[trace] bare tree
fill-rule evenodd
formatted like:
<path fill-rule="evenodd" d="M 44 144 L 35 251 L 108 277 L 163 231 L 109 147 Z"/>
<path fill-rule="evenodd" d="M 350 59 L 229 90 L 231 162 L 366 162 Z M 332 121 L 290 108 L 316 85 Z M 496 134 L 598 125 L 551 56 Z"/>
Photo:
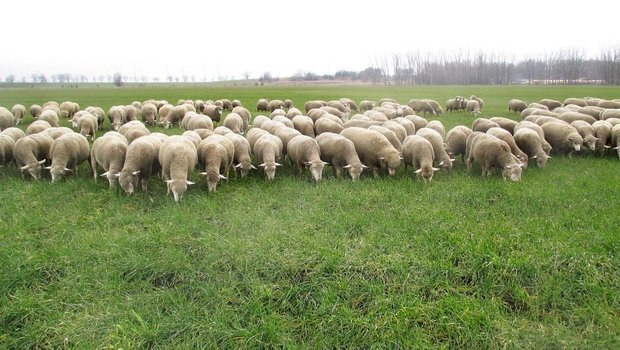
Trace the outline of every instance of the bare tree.
<path fill-rule="evenodd" d="M 122 77 L 121 73 L 115 73 L 113 76 L 113 82 L 115 86 L 120 87 L 124 84 L 123 75 Z"/>

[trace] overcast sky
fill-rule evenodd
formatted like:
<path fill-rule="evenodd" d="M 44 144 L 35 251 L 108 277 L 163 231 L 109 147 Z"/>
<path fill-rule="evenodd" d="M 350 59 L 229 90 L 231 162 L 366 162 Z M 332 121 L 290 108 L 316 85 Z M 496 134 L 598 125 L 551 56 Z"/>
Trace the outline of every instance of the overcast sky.
<path fill-rule="evenodd" d="M 59 73 L 84 74 L 88 77 L 111 74 L 118 71 L 129 76 L 159 77 L 188 75 L 213 80 L 219 76 L 241 78 L 245 71 L 255 78 L 267 70 L 275 76 L 288 76 L 298 72 L 333 73 L 339 70 L 361 70 L 370 65 L 376 56 L 419 51 L 454 52 L 459 49 L 504 54 L 510 59 L 567 48 L 581 48 L 589 56 L 596 56 L 599 50 L 620 44 L 617 15 L 620 11 L 620 0 L 567 2 L 539 0 L 503 1 L 405 1 L 382 0 L 373 2 L 324 0 L 298 1 L 184 1 L 141 1 L 123 0 L 91 1 L 8 0 L 0 2 L 2 25 L 0 64 L 0 78 L 12 74 L 29 78 L 32 73 L 54 74 Z"/>

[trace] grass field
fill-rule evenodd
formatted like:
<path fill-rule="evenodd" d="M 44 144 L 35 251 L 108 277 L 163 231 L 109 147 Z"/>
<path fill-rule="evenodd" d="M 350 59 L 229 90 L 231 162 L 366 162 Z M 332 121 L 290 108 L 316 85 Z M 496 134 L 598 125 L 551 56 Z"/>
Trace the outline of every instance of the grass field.
<path fill-rule="evenodd" d="M 459 159 L 452 174 L 437 173 L 430 185 L 403 175 L 402 167 L 396 177 L 373 178 L 366 173 L 360 182 L 334 179 L 328 166 L 322 183 L 309 182 L 309 175 L 294 178 L 287 164 L 270 184 L 257 174 L 219 186 L 216 194 L 207 194 L 206 184 L 194 175 L 199 184 L 190 188 L 180 204 L 165 196 L 165 185 L 152 178 L 148 192 L 129 197 L 108 187 L 107 181 L 94 182 L 86 164 L 80 167 L 80 175 L 52 185 L 48 178 L 38 182 L 23 181 L 14 167 L 0 169 L 0 348 L 475 348 L 620 348 L 620 163 L 617 156 L 597 157 L 586 152 L 574 158 L 554 157 L 543 171 L 528 167 L 520 183 L 504 182 L 499 175 L 483 180 L 477 168 L 469 175 Z M 98 89 L 0 89 L 0 106 L 69 100 L 105 108 L 148 98 L 165 99 L 173 103 L 180 98 L 238 98 L 254 112 L 257 98 L 290 98 L 300 107 L 305 100 L 349 97 L 355 100 L 393 97 L 404 103 L 415 96 L 443 101 L 456 95 L 478 95 L 486 101 L 483 116 L 515 116 L 506 111 L 508 99 L 517 98 L 530 102 L 544 98 L 563 99 L 570 96 L 620 97 L 618 88 L 586 86 L 572 87 L 477 86 L 463 87 L 208 88 Z M 438 118 L 449 128 L 459 124 L 471 125 L 472 117 L 461 111 Z"/>

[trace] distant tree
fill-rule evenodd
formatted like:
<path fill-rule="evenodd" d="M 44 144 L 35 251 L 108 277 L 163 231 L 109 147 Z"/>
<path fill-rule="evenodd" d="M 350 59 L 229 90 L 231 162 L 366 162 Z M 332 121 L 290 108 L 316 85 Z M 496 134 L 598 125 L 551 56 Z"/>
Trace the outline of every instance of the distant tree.
<path fill-rule="evenodd" d="M 174 79 L 175 78 L 171 75 L 168 75 L 167 79 L 169 83 L 172 83 Z"/>
<path fill-rule="evenodd" d="M 176 83 L 178 83 L 180 79 L 179 78 L 178 76 L 175 76 L 174 79 Z"/>
<path fill-rule="evenodd" d="M 189 78 L 187 75 L 183 75 L 182 78 L 183 82 L 186 83 L 188 82 Z"/>
<path fill-rule="evenodd" d="M 39 82 L 42 83 L 47 83 L 48 81 L 48 80 L 45 74 L 41 74 L 39 77 Z"/>
<path fill-rule="evenodd" d="M 7 83 L 14 83 L 16 78 L 14 74 L 9 74 L 11 75 L 6 76 L 5 81 Z"/>
<path fill-rule="evenodd" d="M 122 86 L 124 82 L 123 77 L 121 74 L 122 73 L 115 73 L 113 76 L 113 82 L 115 86 L 120 87 Z"/>
<path fill-rule="evenodd" d="M 153 78 L 153 82 L 157 82 L 156 83 L 160 81 L 160 78 L 156 76 L 154 77 Z"/>
<path fill-rule="evenodd" d="M 245 80 L 249 80 L 250 74 L 252 74 L 248 71 L 244 71 L 243 73 L 243 77 Z"/>
<path fill-rule="evenodd" d="M 33 83 L 37 83 L 39 79 L 39 76 L 36 74 L 31 74 L 31 79 Z"/>
<path fill-rule="evenodd" d="M 143 83 L 146 83 L 148 79 L 146 75 L 142 75 L 140 78 Z"/>
<path fill-rule="evenodd" d="M 99 82 L 104 82 L 105 78 L 105 76 L 104 75 L 100 75 L 99 78 Z"/>
<path fill-rule="evenodd" d="M 259 79 L 262 85 L 264 83 L 269 83 L 273 81 L 273 80 L 272 76 L 270 72 L 265 72 Z"/>
<path fill-rule="evenodd" d="M 190 76 L 192 82 L 195 83 L 196 78 L 195 77 L 193 74 L 191 77 Z"/>
<path fill-rule="evenodd" d="M 88 79 L 86 75 L 85 74 L 81 74 L 79 77 L 80 82 L 83 83 L 88 82 Z"/>
<path fill-rule="evenodd" d="M 26 83 L 26 77 L 24 76 L 22 76 L 20 80 L 21 83 Z"/>

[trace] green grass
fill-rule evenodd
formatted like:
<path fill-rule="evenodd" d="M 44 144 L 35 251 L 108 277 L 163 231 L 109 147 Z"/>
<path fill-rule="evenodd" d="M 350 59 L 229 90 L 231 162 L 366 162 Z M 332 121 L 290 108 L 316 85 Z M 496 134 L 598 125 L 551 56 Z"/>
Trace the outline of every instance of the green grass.
<path fill-rule="evenodd" d="M 459 159 L 452 174 L 438 173 L 430 186 L 399 172 L 395 178 L 363 176 L 360 182 L 333 179 L 329 168 L 320 184 L 293 175 L 288 165 L 279 172 L 270 184 L 256 173 L 243 180 L 234 177 L 209 195 L 202 180 L 188 191 L 181 203 L 174 203 L 160 180 L 151 179 L 149 191 L 130 197 L 109 188 L 104 178 L 94 183 L 86 165 L 80 166 L 80 174 L 52 185 L 47 178 L 39 182 L 23 181 L 14 167 L 0 170 L 0 348 L 419 348 L 620 348 L 620 247 L 618 219 L 620 212 L 620 164 L 616 156 L 596 157 L 587 153 L 571 159 L 555 156 L 543 171 L 530 166 L 520 183 L 505 182 L 498 176 L 482 179 L 477 168 L 469 175 Z M 510 97 L 531 101 L 545 97 L 561 99 L 571 96 L 617 97 L 617 87 L 511 87 L 389 87 L 186 89 L 0 89 L 0 105 L 42 103 L 48 100 L 69 100 L 103 107 L 150 98 L 164 98 L 173 103 L 179 98 L 238 98 L 252 109 L 257 98 L 291 98 L 298 105 L 309 99 L 394 97 L 403 102 L 413 97 L 429 97 L 443 102 L 451 96 L 476 94 L 485 99 L 484 116 L 513 116 L 505 108 Z M 473 118 L 463 112 L 439 117 L 448 128 L 458 124 L 470 125 Z"/>

